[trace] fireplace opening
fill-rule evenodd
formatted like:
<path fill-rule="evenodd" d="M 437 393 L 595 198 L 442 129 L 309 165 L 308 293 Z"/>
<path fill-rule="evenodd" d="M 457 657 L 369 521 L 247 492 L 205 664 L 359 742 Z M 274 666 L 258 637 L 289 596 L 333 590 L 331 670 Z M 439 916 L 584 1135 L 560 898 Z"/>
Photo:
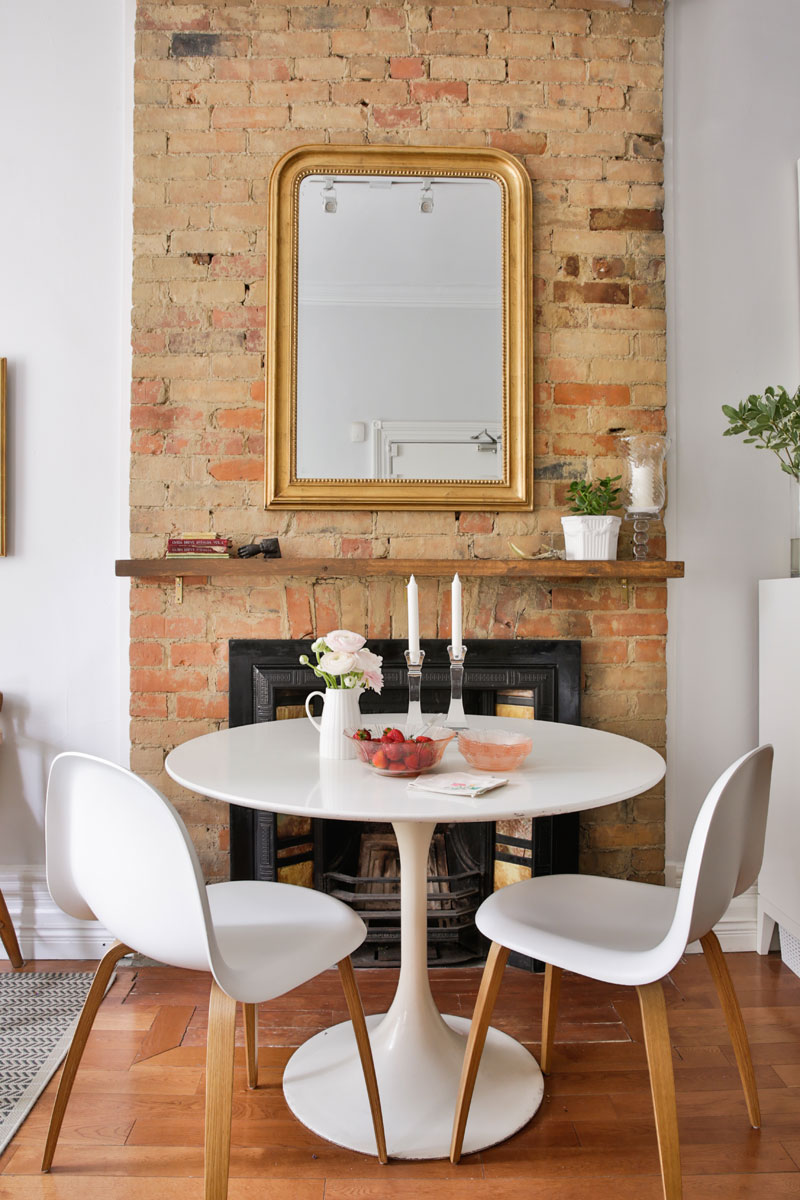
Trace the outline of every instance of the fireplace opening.
<path fill-rule="evenodd" d="M 390 825 L 304 818 L 231 807 L 231 877 L 277 880 L 315 887 L 341 898 L 360 914 L 368 929 L 366 940 L 354 957 L 358 965 L 395 966 L 400 960 L 399 867 L 397 845 Z M 436 826 L 428 866 L 428 958 L 432 965 L 464 965 L 482 960 L 487 944 L 475 927 L 474 916 L 481 902 L 496 888 L 524 877 L 578 869 L 578 814 L 565 814 L 528 820 L 444 824 Z M 511 641 L 469 640 L 464 683 L 464 706 L 467 714 L 503 715 L 580 724 L 580 642 L 571 641 Z M 229 725 L 305 717 L 304 698 L 319 687 L 315 676 L 297 660 L 309 647 L 308 640 L 231 640 Z M 361 713 L 404 712 L 408 704 L 403 640 L 370 640 L 370 648 L 383 657 L 384 687 L 380 696 L 369 690 L 360 697 Z M 449 702 L 449 670 L 445 640 L 422 641 L 425 658 L 422 692 L 423 713 L 446 712 Z M 517 964 L 531 967 L 529 960 L 516 959 Z"/>

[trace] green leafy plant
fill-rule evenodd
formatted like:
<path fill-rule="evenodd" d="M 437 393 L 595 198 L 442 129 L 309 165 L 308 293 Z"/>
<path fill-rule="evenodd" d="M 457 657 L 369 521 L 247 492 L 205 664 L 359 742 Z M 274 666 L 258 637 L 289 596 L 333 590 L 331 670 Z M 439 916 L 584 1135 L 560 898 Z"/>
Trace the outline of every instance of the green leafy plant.
<path fill-rule="evenodd" d="M 573 481 L 568 490 L 572 513 L 591 516 L 605 515 L 614 510 L 621 508 L 618 498 L 622 488 L 614 486 L 622 476 L 618 475 L 613 477 L 608 477 L 595 481 Z"/>
<path fill-rule="evenodd" d="M 767 449 L 775 453 L 781 462 L 781 470 L 800 480 L 800 388 L 791 396 L 784 387 L 767 387 L 763 395 L 751 395 L 737 407 L 722 404 L 722 411 L 728 420 L 730 427 L 724 430 L 723 436 L 745 435 L 745 443 L 754 444 L 757 449 Z"/>

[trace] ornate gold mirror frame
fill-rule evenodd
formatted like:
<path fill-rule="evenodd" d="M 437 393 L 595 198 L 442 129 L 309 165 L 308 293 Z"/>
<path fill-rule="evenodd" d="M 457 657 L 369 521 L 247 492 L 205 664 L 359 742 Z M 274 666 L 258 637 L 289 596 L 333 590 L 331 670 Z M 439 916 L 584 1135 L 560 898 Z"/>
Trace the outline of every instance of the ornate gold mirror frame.
<path fill-rule="evenodd" d="M 458 510 L 533 509 L 533 407 L 531 183 L 522 165 L 508 153 L 488 148 L 311 145 L 292 150 L 277 163 L 271 175 L 269 193 L 269 246 L 266 367 L 266 507 L 289 509 Z M 307 175 L 436 176 L 495 180 L 502 196 L 503 469 L 500 478 L 488 480 L 428 479 L 355 479 L 297 478 L 298 213 L 300 183 Z"/>

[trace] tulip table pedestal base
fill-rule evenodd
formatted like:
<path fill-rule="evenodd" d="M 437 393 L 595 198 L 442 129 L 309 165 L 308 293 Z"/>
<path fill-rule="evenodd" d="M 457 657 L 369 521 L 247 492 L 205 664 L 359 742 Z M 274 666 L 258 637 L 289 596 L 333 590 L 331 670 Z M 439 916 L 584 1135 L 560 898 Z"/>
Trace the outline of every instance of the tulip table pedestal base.
<path fill-rule="evenodd" d="M 427 860 L 434 823 L 394 822 L 401 862 L 401 967 L 396 994 L 388 1013 L 368 1018 L 389 1156 L 411 1160 L 448 1157 L 458 1087 L 471 1016 L 441 1016 L 430 992 L 427 967 Z M 374 1132 L 352 1026 L 348 1021 L 317 1034 L 297 1050 L 286 1067 L 283 1084 L 286 1100 L 293 1113 L 310 1129 L 334 1143 L 362 1153 L 376 1154 Z M 519 1042 L 497 1030 L 489 1029 L 463 1144 L 467 1154 L 506 1139 L 528 1122 L 542 1102 L 543 1079 L 535 1059 Z"/>

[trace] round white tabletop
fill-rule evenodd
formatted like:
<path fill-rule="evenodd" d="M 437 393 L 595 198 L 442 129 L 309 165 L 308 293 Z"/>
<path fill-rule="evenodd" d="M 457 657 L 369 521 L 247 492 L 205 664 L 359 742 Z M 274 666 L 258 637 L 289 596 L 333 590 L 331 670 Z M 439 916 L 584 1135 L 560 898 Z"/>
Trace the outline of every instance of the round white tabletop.
<path fill-rule="evenodd" d="M 388 1013 L 368 1018 L 390 1156 L 415 1159 L 447 1157 L 468 1024 L 467 1018 L 440 1015 L 431 995 L 427 967 L 427 859 L 435 824 L 442 822 L 485 821 L 579 811 L 631 797 L 654 786 L 664 775 L 664 759 L 648 746 L 613 734 L 551 722 L 531 722 L 532 753 L 505 786 L 474 799 L 408 791 L 406 779 L 380 776 L 358 760 L 323 760 L 318 757 L 318 734 L 308 719 L 252 724 L 206 735 L 177 747 L 166 758 L 167 773 L 186 788 L 210 797 L 256 809 L 321 818 L 392 823 L 397 838 L 401 865 L 401 966 L 396 993 Z M 337 1144 L 365 1153 L 376 1153 L 371 1118 L 351 1024 L 346 1022 L 311 1038 L 295 1052 L 284 1074 L 284 1093 L 292 1110 L 308 1127 Z M 508 1138 L 530 1119 L 542 1101 L 543 1083 L 538 1066 L 526 1049 L 506 1034 L 491 1028 L 486 1041 L 464 1141 L 466 1154 Z M 469 769 L 452 742 L 437 770 L 442 773 Z M 517 719 L 469 717 L 470 727 L 521 729 Z M 370 722 L 402 725 L 405 716 L 378 714 Z"/>

